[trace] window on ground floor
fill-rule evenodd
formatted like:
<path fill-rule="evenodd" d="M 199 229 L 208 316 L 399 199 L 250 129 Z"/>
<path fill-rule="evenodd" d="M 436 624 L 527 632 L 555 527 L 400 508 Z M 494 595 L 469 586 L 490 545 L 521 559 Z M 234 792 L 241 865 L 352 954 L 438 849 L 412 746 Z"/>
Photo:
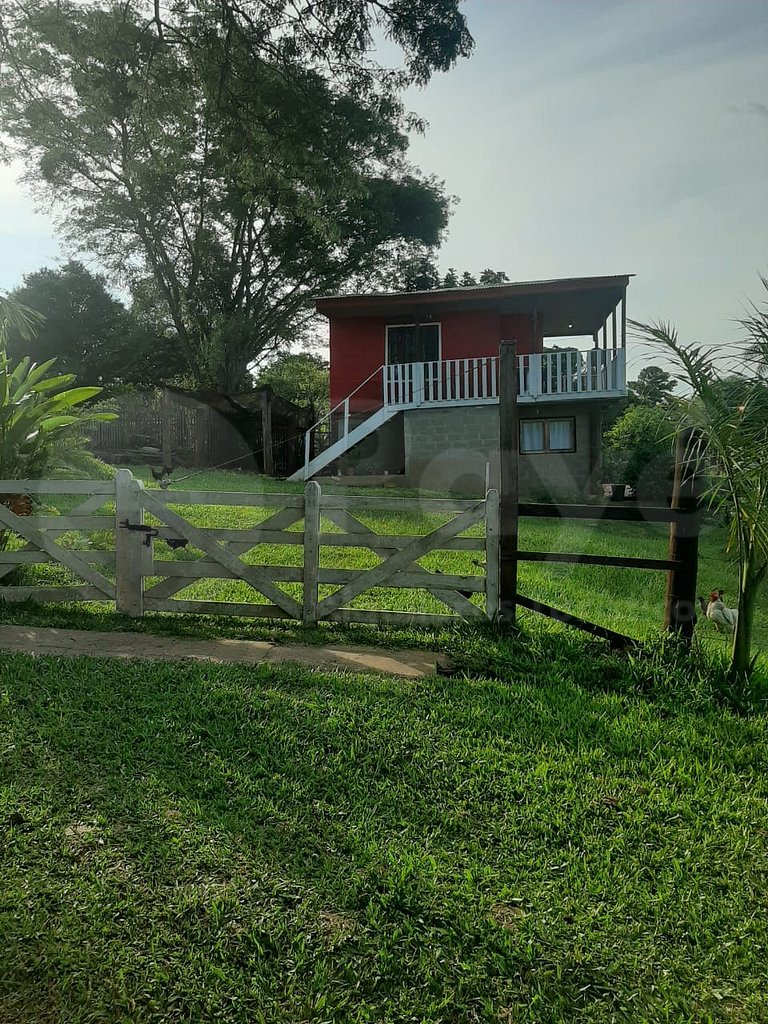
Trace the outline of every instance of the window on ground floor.
<path fill-rule="evenodd" d="M 520 420 L 520 452 L 525 453 L 562 452 L 572 452 L 576 450 L 575 426 L 575 418 Z"/>

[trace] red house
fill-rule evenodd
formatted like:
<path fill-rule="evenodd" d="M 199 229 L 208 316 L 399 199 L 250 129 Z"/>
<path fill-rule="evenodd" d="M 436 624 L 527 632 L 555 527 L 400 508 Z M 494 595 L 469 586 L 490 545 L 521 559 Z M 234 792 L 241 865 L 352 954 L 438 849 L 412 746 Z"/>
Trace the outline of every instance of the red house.
<path fill-rule="evenodd" d="M 584 492 L 597 482 L 602 412 L 606 404 L 626 395 L 625 362 L 626 292 L 630 275 L 431 290 L 423 292 L 334 296 L 317 299 L 316 309 L 330 320 L 330 368 L 331 412 L 307 433 L 304 466 L 292 479 L 305 479 L 325 471 L 363 476 L 400 475 L 408 484 L 426 489 L 479 491 L 498 476 L 498 353 L 501 340 L 516 341 L 518 358 L 521 487 L 524 492 Z"/>

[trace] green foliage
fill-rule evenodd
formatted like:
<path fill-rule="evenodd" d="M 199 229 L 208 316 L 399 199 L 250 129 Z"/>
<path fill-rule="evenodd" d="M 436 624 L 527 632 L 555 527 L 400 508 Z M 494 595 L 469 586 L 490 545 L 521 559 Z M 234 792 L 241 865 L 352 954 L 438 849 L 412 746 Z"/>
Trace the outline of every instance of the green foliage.
<path fill-rule="evenodd" d="M 282 355 L 259 374 L 255 387 L 271 387 L 275 394 L 284 399 L 302 407 L 313 407 L 319 418 L 329 410 L 329 373 L 327 361 L 318 356 L 307 353 Z"/>
<path fill-rule="evenodd" d="M 495 285 L 507 283 L 509 279 L 505 271 L 498 271 L 487 268 L 482 271 L 478 279 L 468 271 L 463 272 L 460 277 L 455 268 L 449 268 L 442 282 L 441 287 L 445 288 L 468 287 L 478 285 Z"/>
<path fill-rule="evenodd" d="M 44 268 L 25 276 L 23 285 L 12 293 L 13 299 L 40 314 L 32 339 L 16 325 L 8 331 L 8 353 L 13 359 L 29 354 L 39 362 L 55 357 L 60 371 L 88 378 L 96 384 L 113 389 L 134 386 L 147 387 L 175 379 L 184 368 L 165 332 L 146 315 L 146 306 L 140 302 L 147 288 L 138 283 L 130 311 L 109 293 L 104 276 L 92 273 L 80 262 L 70 261 L 58 270 Z"/>
<path fill-rule="evenodd" d="M 389 262 L 393 246 L 405 249 L 436 245 L 447 222 L 448 206 L 441 183 L 418 175 L 406 162 L 407 132 L 415 124 L 402 107 L 400 92 L 409 82 L 425 82 L 432 70 L 446 70 L 473 45 L 455 0 L 296 6 L 290 2 L 238 4 L 188 0 L 152 10 L 141 0 L 12 2 L 7 5 L 0 42 L 0 115 L 13 152 L 26 162 L 31 179 L 65 210 L 68 233 L 121 279 L 151 279 L 180 360 L 195 382 L 232 392 L 245 387 L 254 359 L 285 346 L 311 314 L 309 298 Z M 404 67 L 393 73 L 378 68 L 368 57 L 372 31 L 385 32 L 405 53 Z"/>
<path fill-rule="evenodd" d="M 99 387 L 71 387 L 75 375 L 51 373 L 55 360 L 51 359 L 41 364 L 35 363 L 27 356 L 15 362 L 6 352 L 6 339 L 10 331 L 31 333 L 35 318 L 28 315 L 15 299 L 4 297 L 0 301 L 0 479 L 33 479 L 77 463 L 84 455 L 82 428 L 90 422 L 114 417 L 110 414 L 86 411 L 85 404 L 101 392 Z"/>
<path fill-rule="evenodd" d="M 748 677 L 754 665 L 751 648 L 757 596 L 768 574 L 768 381 L 767 364 L 762 361 L 768 354 L 768 314 L 758 309 L 757 315 L 745 322 L 749 332 L 749 354 L 755 362 L 744 361 L 744 369 L 723 376 L 713 350 L 679 342 L 675 329 L 669 324 L 634 324 L 648 340 L 663 346 L 676 359 L 680 377 L 691 389 L 694 398 L 683 407 L 683 422 L 693 425 L 703 441 L 705 457 L 710 471 L 709 501 L 712 507 L 727 514 L 731 522 L 729 549 L 738 555 L 740 569 L 738 593 L 738 620 L 734 635 L 731 668 L 732 679 L 736 684 Z"/>
<path fill-rule="evenodd" d="M 635 403 L 654 406 L 668 403 L 677 385 L 675 378 L 667 371 L 655 365 L 650 365 L 643 368 L 640 372 L 637 380 L 628 384 L 628 392 L 630 400 Z"/>
<path fill-rule="evenodd" d="M 625 483 L 639 490 L 639 497 L 657 500 L 666 498 L 671 494 L 673 461 L 672 453 L 675 422 L 667 409 L 659 405 L 630 405 L 626 409 L 604 434 L 604 470 L 609 482 L 618 484 Z"/>

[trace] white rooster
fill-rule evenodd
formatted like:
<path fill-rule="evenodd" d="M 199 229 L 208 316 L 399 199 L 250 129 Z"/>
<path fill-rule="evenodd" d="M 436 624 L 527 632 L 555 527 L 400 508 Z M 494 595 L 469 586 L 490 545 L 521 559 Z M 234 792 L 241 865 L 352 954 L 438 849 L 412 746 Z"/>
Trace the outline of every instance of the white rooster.
<path fill-rule="evenodd" d="M 735 629 L 738 617 L 738 611 L 727 607 L 723 600 L 724 590 L 718 592 L 712 591 L 709 596 L 709 600 L 705 602 L 703 598 L 699 597 L 700 606 L 707 619 L 713 622 L 719 632 L 732 634 Z"/>

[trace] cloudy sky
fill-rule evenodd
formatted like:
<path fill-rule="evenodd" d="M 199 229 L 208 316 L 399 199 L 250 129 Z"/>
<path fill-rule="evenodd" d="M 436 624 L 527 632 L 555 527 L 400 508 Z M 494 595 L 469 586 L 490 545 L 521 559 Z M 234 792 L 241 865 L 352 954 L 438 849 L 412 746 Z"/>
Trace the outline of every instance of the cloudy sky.
<path fill-rule="evenodd" d="M 759 272 L 768 273 L 768 6 L 759 0 L 470 0 L 464 6 L 477 45 L 472 58 L 409 97 L 409 104 L 431 124 L 425 136 L 414 139 L 411 156 L 420 167 L 444 179 L 449 192 L 459 198 L 441 260 L 443 269 L 504 269 L 513 280 L 635 272 L 629 295 L 629 315 L 641 319 L 661 318 L 675 320 L 682 335 L 709 343 L 727 342 L 738 334 L 732 322 L 749 298 L 760 298 Z M 25 273 L 62 256 L 49 216 L 36 212 L 9 168 L 0 169 L 0 288 L 13 287 Z M 630 363 L 636 371 L 644 356 L 636 350 Z"/>

